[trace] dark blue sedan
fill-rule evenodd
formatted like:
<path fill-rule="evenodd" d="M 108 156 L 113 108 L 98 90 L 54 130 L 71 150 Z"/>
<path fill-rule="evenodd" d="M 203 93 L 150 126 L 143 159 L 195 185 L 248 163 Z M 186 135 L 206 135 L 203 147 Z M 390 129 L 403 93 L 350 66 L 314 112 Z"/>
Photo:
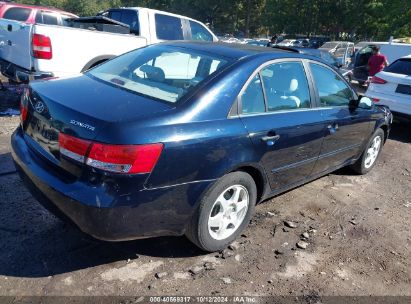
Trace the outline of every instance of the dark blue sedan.
<path fill-rule="evenodd" d="M 39 202 L 59 217 L 74 223 L 83 231 L 99 239 L 116 241 L 168 235 L 185 235 L 206 252 L 220 250 L 233 241 L 246 227 L 253 213 L 255 204 L 282 192 L 310 181 L 344 166 L 350 166 L 356 173 L 365 174 L 374 166 L 390 130 L 391 112 L 374 106 L 368 98 L 360 98 L 345 80 L 321 59 L 289 51 L 238 45 L 185 42 L 174 42 L 145 47 L 118 57 L 76 77 L 35 82 L 23 94 L 21 105 L 21 124 L 12 136 L 13 157 L 20 174 Z"/>

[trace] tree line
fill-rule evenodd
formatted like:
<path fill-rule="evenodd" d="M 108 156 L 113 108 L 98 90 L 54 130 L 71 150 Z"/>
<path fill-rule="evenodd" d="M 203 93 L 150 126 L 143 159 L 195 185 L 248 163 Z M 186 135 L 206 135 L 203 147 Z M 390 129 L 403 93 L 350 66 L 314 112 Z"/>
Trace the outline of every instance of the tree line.
<path fill-rule="evenodd" d="M 83 16 L 89 16 L 106 9 L 121 6 L 125 7 L 140 6 L 163 10 L 191 17 L 208 24 L 210 28 L 218 34 L 231 34 L 244 37 L 269 36 L 275 34 L 304 35 L 302 36 L 323 35 L 329 36 L 333 39 L 339 39 L 356 41 L 361 40 L 388 40 L 390 36 L 398 37 L 411 37 L 411 0 L 241 0 L 237 1 L 227 0 L 90 0 L 22 0 L 23 3 L 30 4 L 52 6 Z"/>

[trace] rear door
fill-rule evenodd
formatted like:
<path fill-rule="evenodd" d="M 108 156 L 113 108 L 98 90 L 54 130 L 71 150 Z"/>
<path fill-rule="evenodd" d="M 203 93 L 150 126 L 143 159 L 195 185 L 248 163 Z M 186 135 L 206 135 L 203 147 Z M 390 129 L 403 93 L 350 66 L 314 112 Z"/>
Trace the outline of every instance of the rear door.
<path fill-rule="evenodd" d="M 371 110 L 362 108 L 350 109 L 350 101 L 358 98 L 356 94 L 343 78 L 331 68 L 320 63 L 310 61 L 309 65 L 313 80 L 318 102 L 321 108 L 321 113 L 324 120 L 324 140 L 322 146 L 321 153 L 314 170 L 313 174 L 318 174 L 325 171 L 330 170 L 350 161 L 360 153 L 363 147 L 363 144 L 370 134 L 371 130 L 371 124 L 370 120 Z"/>
<path fill-rule="evenodd" d="M 275 191 L 300 182 L 307 178 L 310 174 L 318 157 L 324 133 L 320 110 L 312 105 L 313 93 L 310 89 L 302 60 L 288 59 L 284 61 L 276 61 L 264 67 L 252 76 L 240 95 L 239 100 L 239 113 L 252 141 L 261 163 L 264 167 L 268 175 L 271 187 Z"/>
<path fill-rule="evenodd" d="M 1 58 L 18 66 L 29 70 L 32 64 L 31 49 L 31 34 L 33 25 L 28 24 L 17 21 L 10 20 L 6 19 L 0 19 L 0 58 Z"/>

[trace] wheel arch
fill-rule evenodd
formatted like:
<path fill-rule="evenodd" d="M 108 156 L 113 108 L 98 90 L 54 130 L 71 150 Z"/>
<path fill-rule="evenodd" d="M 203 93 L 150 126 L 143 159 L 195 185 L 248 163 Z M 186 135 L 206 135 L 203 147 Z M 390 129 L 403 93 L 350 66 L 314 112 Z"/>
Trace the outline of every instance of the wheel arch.
<path fill-rule="evenodd" d="M 256 185 L 257 191 L 257 199 L 256 204 L 260 203 L 266 196 L 270 189 L 269 188 L 268 178 L 267 178 L 265 170 L 260 165 L 251 163 L 252 164 L 242 164 L 237 166 L 233 168 L 228 172 L 226 173 L 236 172 L 241 171 L 239 172 L 244 172 L 250 175 L 253 179 Z"/>

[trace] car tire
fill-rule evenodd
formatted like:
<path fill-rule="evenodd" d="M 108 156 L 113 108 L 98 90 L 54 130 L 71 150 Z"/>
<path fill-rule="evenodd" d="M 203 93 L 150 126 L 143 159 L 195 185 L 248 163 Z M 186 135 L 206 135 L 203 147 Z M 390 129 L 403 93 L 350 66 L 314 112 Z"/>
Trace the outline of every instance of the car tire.
<path fill-rule="evenodd" d="M 247 226 L 254 212 L 257 196 L 257 192 L 256 185 L 252 177 L 247 173 L 238 171 L 227 174 L 220 178 L 206 193 L 202 198 L 198 207 L 186 229 L 186 234 L 187 238 L 204 251 L 213 252 L 222 250 L 235 240 Z"/>
<path fill-rule="evenodd" d="M 383 129 L 377 129 L 371 137 L 367 144 L 365 149 L 360 157 L 351 167 L 353 170 L 355 172 L 362 175 L 368 173 L 375 165 L 382 149 L 384 142 L 385 135 Z"/>

